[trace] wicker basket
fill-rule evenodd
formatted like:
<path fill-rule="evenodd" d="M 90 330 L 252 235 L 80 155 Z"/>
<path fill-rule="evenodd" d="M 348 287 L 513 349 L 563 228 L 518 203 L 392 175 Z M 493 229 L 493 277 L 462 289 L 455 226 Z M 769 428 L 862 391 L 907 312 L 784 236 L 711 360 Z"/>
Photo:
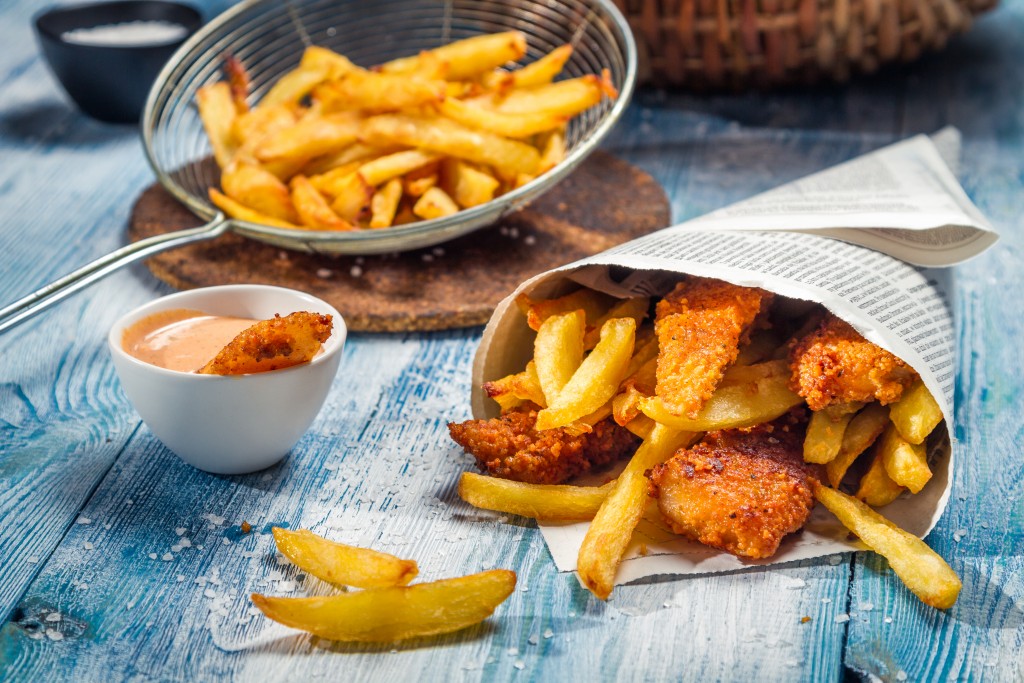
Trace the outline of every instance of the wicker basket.
<path fill-rule="evenodd" d="M 886 62 L 915 60 L 923 51 L 942 48 L 950 36 L 968 29 L 974 16 L 995 6 L 998 0 L 614 0 L 629 20 L 638 44 L 641 80 L 648 83 L 699 88 L 728 88 L 765 87 L 830 80 L 843 81 L 856 73 L 870 73 Z"/>

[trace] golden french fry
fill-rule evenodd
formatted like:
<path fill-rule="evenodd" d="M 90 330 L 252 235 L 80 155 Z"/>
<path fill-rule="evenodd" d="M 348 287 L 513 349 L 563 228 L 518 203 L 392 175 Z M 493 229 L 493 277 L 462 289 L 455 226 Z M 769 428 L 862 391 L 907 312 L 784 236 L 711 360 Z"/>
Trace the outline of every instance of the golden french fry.
<path fill-rule="evenodd" d="M 874 507 L 882 507 L 890 503 L 906 490 L 903 486 L 893 481 L 886 471 L 882 454 L 876 448 L 871 464 L 862 476 L 855 497 Z"/>
<path fill-rule="evenodd" d="M 556 48 L 547 54 L 522 68 L 511 71 L 495 71 L 487 75 L 483 80 L 484 86 L 489 89 L 502 91 L 513 87 L 524 88 L 534 87 L 550 83 L 559 74 L 573 52 L 571 45 L 564 45 Z"/>
<path fill-rule="evenodd" d="M 360 142 L 355 142 L 339 151 L 314 158 L 304 167 L 304 172 L 311 177 L 322 174 L 326 174 L 340 167 L 348 167 L 355 162 L 364 162 L 374 158 L 388 154 L 398 150 L 394 148 L 383 148 L 364 144 Z M 353 170 L 362 164 L 358 164 L 348 170 Z"/>
<path fill-rule="evenodd" d="M 280 77 L 260 100 L 259 108 L 277 105 L 296 105 L 319 85 L 330 78 L 330 70 L 325 67 L 300 67 Z"/>
<path fill-rule="evenodd" d="M 447 158 L 442 165 L 442 174 L 444 178 L 442 185 L 459 206 L 468 208 L 485 203 L 493 199 L 500 185 L 499 181 L 491 175 L 475 168 L 468 163 L 452 158 Z"/>
<path fill-rule="evenodd" d="M 333 183 L 327 193 L 332 194 L 334 198 L 331 204 L 332 210 L 342 218 L 353 223 L 364 219 L 369 213 L 374 190 L 372 186 L 368 185 L 356 171 L 351 173 Z"/>
<path fill-rule="evenodd" d="M 913 385 L 904 391 L 900 400 L 890 406 L 890 418 L 903 438 L 911 444 L 921 444 L 942 420 L 943 416 L 940 408 L 922 380 L 918 379 Z"/>
<path fill-rule="evenodd" d="M 392 225 L 402 194 L 402 181 L 398 178 L 393 178 L 384 184 L 382 188 L 375 193 L 371 199 L 371 209 L 370 228 L 386 228 Z"/>
<path fill-rule="evenodd" d="M 298 219 L 288 188 L 274 175 L 254 164 L 235 161 L 229 164 L 222 173 L 221 184 L 225 192 L 229 197 L 261 214 L 291 223 L 297 223 Z"/>
<path fill-rule="evenodd" d="M 258 212 L 228 197 L 216 189 L 211 187 L 207 192 L 213 204 L 219 208 L 227 215 L 236 219 L 253 223 L 282 228 L 299 229 L 297 225 Z"/>
<path fill-rule="evenodd" d="M 487 396 L 499 403 L 503 412 L 526 401 L 530 401 L 543 408 L 547 405 L 537 373 L 535 361 L 531 360 L 527 364 L 523 372 L 514 374 L 492 381 L 483 383 L 483 390 Z"/>
<path fill-rule="evenodd" d="M 499 569 L 457 578 L 399 587 L 377 588 L 323 597 L 291 598 L 271 597 L 253 594 L 251 598 L 255 606 L 271 619 L 288 626 L 304 630 L 325 639 L 352 642 L 388 642 L 455 631 L 483 621 L 513 592 L 516 581 L 515 572 Z"/>
<path fill-rule="evenodd" d="M 373 186 L 377 186 L 383 183 L 435 162 L 441 157 L 437 155 L 415 150 L 407 150 L 375 158 L 361 165 L 358 170 L 366 183 Z"/>
<path fill-rule="evenodd" d="M 539 165 L 540 153 L 536 148 L 526 143 L 505 138 L 485 131 L 475 130 L 446 119 L 438 117 L 397 114 L 383 114 L 367 118 L 361 133 L 361 141 L 375 145 L 391 145 L 395 144 L 432 151 L 489 166 L 511 175 L 519 173 L 535 173 Z"/>
<path fill-rule="evenodd" d="M 452 198 L 439 187 L 432 186 L 423 193 L 413 206 L 413 213 L 426 220 L 448 216 L 458 212 L 459 208 Z"/>
<path fill-rule="evenodd" d="M 913 493 L 918 493 L 930 479 L 932 474 L 927 462 L 927 453 L 923 444 L 912 444 L 903 439 L 894 425 L 890 425 L 883 433 L 877 447 L 884 460 L 885 468 L 890 477 L 897 483 L 908 488 Z"/>
<path fill-rule="evenodd" d="M 418 197 L 422 197 L 429 190 L 437 186 L 438 182 L 438 178 L 437 173 L 419 177 L 413 177 L 410 173 L 403 181 L 403 188 L 405 195 L 411 198 Z M 413 208 L 415 213 L 415 204 Z M 444 188 L 437 188 L 443 190 Z"/>
<path fill-rule="evenodd" d="M 605 95 L 614 99 L 617 95 L 609 81 L 594 75 L 587 75 L 581 77 L 565 80 L 534 88 L 513 90 L 502 97 L 491 100 L 496 111 L 503 114 L 524 114 L 547 113 L 570 117 L 600 102 Z"/>
<path fill-rule="evenodd" d="M 462 499 L 475 507 L 524 516 L 542 520 L 583 520 L 592 518 L 611 489 L 612 483 L 599 487 L 531 484 L 464 472 L 459 480 L 458 493 Z"/>
<path fill-rule="evenodd" d="M 651 395 L 643 392 L 632 383 L 627 380 L 625 389 L 614 397 L 612 403 L 612 412 L 614 421 L 621 426 L 625 426 L 642 414 L 641 409 L 641 402 Z"/>
<path fill-rule="evenodd" d="M 310 181 L 316 189 L 328 197 L 333 198 L 345 192 L 349 184 L 354 182 L 361 186 L 366 184 L 358 179 L 350 177 L 356 173 L 362 162 L 358 161 L 354 161 L 335 167 L 323 173 L 308 177 Z"/>
<path fill-rule="evenodd" d="M 643 379 L 645 389 L 648 385 L 648 380 L 651 376 L 652 368 L 656 368 L 656 361 L 659 349 L 658 340 L 651 326 L 641 326 L 637 331 L 634 354 L 627 369 L 627 380 L 635 375 L 639 375 L 638 379 Z"/>
<path fill-rule="evenodd" d="M 864 404 L 842 404 L 829 406 L 821 410 L 812 412 L 807 428 L 803 449 L 803 457 L 806 462 L 818 464 L 825 464 L 833 460 L 838 454 L 842 445 L 844 432 L 855 413 Z"/>
<path fill-rule="evenodd" d="M 580 309 L 585 312 L 585 320 L 595 320 L 601 316 L 615 300 L 608 296 L 589 289 L 579 289 L 569 294 L 553 299 L 534 300 L 523 293 L 516 298 L 517 307 L 527 316 L 527 323 L 532 330 L 538 331 L 545 320 L 550 316 Z"/>
<path fill-rule="evenodd" d="M 585 326 L 585 315 L 582 309 L 552 315 L 547 317 L 538 329 L 534 344 L 534 360 L 539 382 L 545 399 L 545 405 L 551 405 L 581 364 L 584 350 L 583 341 Z"/>
<path fill-rule="evenodd" d="M 573 114 L 546 112 L 505 113 L 473 104 L 462 100 L 448 98 L 438 104 L 438 111 L 447 118 L 465 126 L 512 138 L 522 139 L 540 133 L 557 129 L 563 126 Z M 586 104 L 584 109 L 592 105 Z"/>
<path fill-rule="evenodd" d="M 679 448 L 689 444 L 697 435 L 678 431 L 661 424 L 656 424 L 617 479 L 612 489 L 591 522 L 579 552 L 577 570 L 584 585 L 598 598 L 606 601 L 612 590 L 616 571 L 646 505 L 648 482 L 643 473 L 666 460 Z"/>
<path fill-rule="evenodd" d="M 908 588 L 926 604 L 941 609 L 947 609 L 955 603 L 962 585 L 956 574 L 943 559 L 921 540 L 898 527 L 863 503 L 836 490 L 815 483 L 814 488 L 815 497 L 838 518 L 840 522 L 873 550 L 886 558 L 894 571 Z"/>
<path fill-rule="evenodd" d="M 232 134 L 234 119 L 238 114 L 232 97 L 230 85 L 226 82 L 218 82 L 200 88 L 195 95 L 199 114 L 213 151 L 216 162 L 222 168 L 226 167 L 234 155 L 237 146 Z"/>
<path fill-rule="evenodd" d="M 721 384 L 694 419 L 672 414 L 657 396 L 643 400 L 641 406 L 643 413 L 658 422 L 682 431 L 701 432 L 725 429 L 749 427 L 776 419 L 795 406 L 803 403 L 803 399 L 789 388 L 789 371 L 787 361 L 770 361 L 765 363 L 738 369 L 743 370 L 753 369 L 766 372 L 765 376 L 753 382 L 733 384 Z"/>
<path fill-rule="evenodd" d="M 587 349 L 593 348 L 600 338 L 601 328 L 608 319 L 629 317 L 634 320 L 638 329 L 642 322 L 647 316 L 650 300 L 647 296 L 618 300 L 606 313 L 594 320 L 588 319 L 588 330 L 584 342 Z"/>
<path fill-rule="evenodd" d="M 633 419 L 623 426 L 636 436 L 644 440 L 649 439 L 652 432 L 657 423 L 640 413 Z"/>
<path fill-rule="evenodd" d="M 608 320 L 602 327 L 600 340 L 593 350 L 582 362 L 554 399 L 548 401 L 548 407 L 538 413 L 535 429 L 540 430 L 551 429 L 564 426 L 593 412 L 611 400 L 625 376 L 633 351 L 635 337 L 636 321 L 631 318 L 616 318 Z"/>
<path fill-rule="evenodd" d="M 430 103 L 440 103 L 446 96 L 446 85 L 444 81 L 432 81 L 405 75 L 388 74 L 362 70 L 354 70 L 347 73 L 339 80 L 326 83 L 316 89 L 315 96 L 324 106 L 326 111 L 362 110 L 376 112 L 402 110 Z"/>
<path fill-rule="evenodd" d="M 352 224 L 338 216 L 330 207 L 326 200 L 309 180 L 301 175 L 297 175 L 290 182 L 292 202 L 302 224 L 311 228 L 323 230 L 335 230 L 339 231 L 356 229 Z"/>
<path fill-rule="evenodd" d="M 841 446 L 838 455 L 826 465 L 826 474 L 831 486 L 837 488 L 845 476 L 847 471 L 859 455 L 875 442 L 878 436 L 882 433 L 889 422 L 888 409 L 877 402 L 869 404 L 852 419 L 844 432 Z"/>
<path fill-rule="evenodd" d="M 544 139 L 541 149 L 541 158 L 538 170 L 538 175 L 542 174 L 556 166 L 564 160 L 567 152 L 565 138 L 564 130 L 560 129 L 550 132 Z"/>
<path fill-rule="evenodd" d="M 346 74 L 359 68 L 346 57 L 327 48 L 313 45 L 306 48 L 300 62 L 300 68 L 313 70 L 320 69 L 325 69 L 328 73 L 329 78 L 334 79 L 340 78 Z"/>
<path fill-rule="evenodd" d="M 400 58 L 384 64 L 379 68 L 386 73 L 405 73 L 419 71 L 423 68 L 423 59 L 433 59 L 446 65 L 446 78 L 453 81 L 466 80 L 478 75 L 492 70 L 509 62 L 516 62 L 526 54 L 526 37 L 518 31 L 507 32 L 477 36 L 448 44 L 413 57 Z"/>
<path fill-rule="evenodd" d="M 320 116 L 310 113 L 293 126 L 279 131 L 262 140 L 255 150 L 256 157 L 262 161 L 267 161 L 285 158 L 306 160 L 340 151 L 358 139 L 363 123 L 358 116 L 348 112 Z"/>
<path fill-rule="evenodd" d="M 256 143 L 268 135 L 276 132 L 295 124 L 296 118 L 291 108 L 283 105 L 262 105 L 239 115 L 234 119 L 232 131 L 233 138 L 244 148 L 254 148 Z"/>
<path fill-rule="evenodd" d="M 370 588 L 408 585 L 418 574 L 417 562 L 369 549 L 351 546 L 323 538 L 307 530 L 289 530 L 275 526 L 272 530 L 277 549 L 301 570 L 334 585 Z"/>

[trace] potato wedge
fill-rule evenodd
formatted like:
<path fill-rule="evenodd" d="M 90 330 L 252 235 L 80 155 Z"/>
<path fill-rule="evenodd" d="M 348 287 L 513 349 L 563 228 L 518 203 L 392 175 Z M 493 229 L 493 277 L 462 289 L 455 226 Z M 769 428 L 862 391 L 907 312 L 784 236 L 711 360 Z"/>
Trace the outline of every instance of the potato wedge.
<path fill-rule="evenodd" d="M 842 445 L 843 436 L 849 422 L 853 419 L 855 412 L 861 408 L 863 404 L 840 404 L 827 407 L 821 410 L 812 412 L 807 428 L 803 449 L 803 457 L 806 462 L 818 464 L 826 464 L 835 458 L 838 454 Z"/>
<path fill-rule="evenodd" d="M 941 609 L 947 609 L 955 603 L 962 586 L 961 582 L 956 574 L 943 559 L 921 540 L 898 527 L 863 503 L 836 490 L 818 484 L 814 485 L 814 496 L 838 518 L 840 522 L 873 550 L 886 558 L 892 568 L 906 586 L 926 604 Z"/>
<path fill-rule="evenodd" d="M 917 379 L 913 385 L 904 391 L 900 400 L 890 406 L 890 417 L 903 439 L 912 444 L 922 444 L 927 437 L 942 420 L 943 416 L 939 406 L 921 379 Z"/>
<path fill-rule="evenodd" d="M 350 642 L 389 642 L 456 631 L 483 621 L 513 592 L 517 577 L 513 571 L 497 569 L 462 577 L 399 587 L 377 588 L 323 597 L 290 598 L 272 597 L 255 594 L 251 596 L 254 605 L 268 617 L 287 626 L 304 630 L 325 639 Z"/>
<path fill-rule="evenodd" d="M 402 559 L 385 553 L 335 542 L 321 537 L 307 530 L 290 530 L 274 526 L 272 531 L 278 550 L 299 568 L 309 574 L 334 585 L 370 588 L 407 585 L 419 574 L 416 561 Z"/>
<path fill-rule="evenodd" d="M 565 426 L 597 410 L 612 399 L 625 376 L 634 348 L 636 321 L 632 318 L 615 318 L 609 320 L 602 326 L 600 340 L 593 350 L 582 362 L 554 399 L 548 401 L 548 407 L 538 413 L 535 429 L 542 430 Z"/>
<path fill-rule="evenodd" d="M 465 471 L 460 477 L 458 492 L 462 499 L 475 507 L 524 516 L 541 520 L 583 520 L 592 518 L 612 488 L 611 482 L 600 487 L 532 484 L 486 476 Z"/>
<path fill-rule="evenodd" d="M 643 473 L 669 458 L 679 448 L 690 444 L 698 435 L 678 431 L 661 424 L 655 424 L 648 439 L 643 442 L 616 481 L 612 489 L 591 522 L 579 552 L 577 568 L 581 581 L 598 598 L 606 600 L 611 594 L 617 569 L 636 526 L 644 512 L 647 498 L 648 482 Z"/>
<path fill-rule="evenodd" d="M 838 488 L 849 468 L 860 454 L 869 448 L 882 433 L 889 422 L 889 409 L 875 402 L 869 404 L 850 421 L 843 435 L 842 443 L 839 452 L 835 458 L 826 465 L 826 474 L 830 484 L 834 488 Z"/>
<path fill-rule="evenodd" d="M 539 382 L 545 398 L 545 405 L 549 405 L 554 401 L 581 364 L 583 356 L 583 340 L 585 328 L 585 315 L 582 309 L 549 316 L 538 329 L 534 344 L 534 360 Z"/>
<path fill-rule="evenodd" d="M 933 475 L 927 463 L 927 453 L 923 444 L 912 444 L 903 439 L 895 425 L 890 425 L 882 435 L 878 447 L 885 464 L 885 468 L 891 478 L 897 483 L 908 488 L 913 494 L 921 491 Z"/>

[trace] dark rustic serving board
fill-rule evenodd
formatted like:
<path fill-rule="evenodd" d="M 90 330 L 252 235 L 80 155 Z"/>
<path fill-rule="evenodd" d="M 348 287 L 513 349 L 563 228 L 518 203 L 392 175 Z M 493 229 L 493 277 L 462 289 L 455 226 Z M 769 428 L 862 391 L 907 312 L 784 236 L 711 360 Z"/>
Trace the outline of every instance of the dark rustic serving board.
<path fill-rule="evenodd" d="M 358 257 L 318 255 L 289 251 L 231 234 L 159 254 L 146 262 L 156 277 L 180 289 L 226 284 L 253 283 L 277 285 L 306 291 L 329 302 L 343 314 L 350 331 L 389 331 L 434 330 L 485 324 L 497 303 L 529 276 L 604 250 L 669 224 L 670 206 L 663 190 L 648 174 L 608 154 L 599 152 L 590 156 L 573 174 L 529 206 L 492 226 L 442 245 L 400 254 Z M 133 208 L 128 233 L 131 241 L 199 225 L 200 220 L 175 200 L 157 183 L 145 190 Z"/>

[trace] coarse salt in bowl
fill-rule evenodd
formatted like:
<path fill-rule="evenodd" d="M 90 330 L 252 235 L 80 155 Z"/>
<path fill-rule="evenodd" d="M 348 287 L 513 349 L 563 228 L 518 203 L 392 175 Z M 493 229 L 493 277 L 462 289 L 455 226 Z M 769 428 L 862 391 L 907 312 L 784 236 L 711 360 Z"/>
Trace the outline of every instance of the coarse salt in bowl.
<path fill-rule="evenodd" d="M 338 370 L 347 333 L 346 325 L 337 310 L 322 300 L 300 291 L 261 285 L 229 285 L 190 290 L 163 297 L 138 308 L 120 318 L 108 333 L 108 344 L 114 365 L 126 395 L 154 435 L 175 454 L 198 469 L 217 474 L 239 474 L 257 471 L 273 465 L 286 456 L 316 418 L 328 394 Z M 138 322 L 157 313 L 178 309 L 196 310 L 211 315 L 264 320 L 298 311 L 329 314 L 333 317 L 333 331 L 318 354 L 308 363 L 269 372 L 230 376 L 205 375 L 170 370 L 146 363 L 128 354 L 124 347 L 125 332 Z"/>

